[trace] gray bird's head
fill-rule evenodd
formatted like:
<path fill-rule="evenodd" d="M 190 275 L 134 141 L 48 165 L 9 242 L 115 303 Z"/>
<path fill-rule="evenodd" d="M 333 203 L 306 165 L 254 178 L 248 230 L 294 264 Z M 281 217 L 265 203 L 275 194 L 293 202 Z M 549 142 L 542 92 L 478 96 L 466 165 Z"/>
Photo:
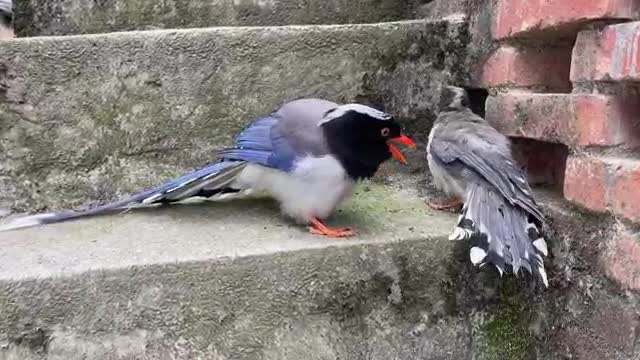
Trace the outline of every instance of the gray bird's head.
<path fill-rule="evenodd" d="M 467 108 L 470 104 L 468 96 L 466 92 L 463 88 L 452 86 L 443 86 L 441 90 L 439 106 L 440 111 L 452 111 L 459 110 Z"/>
<path fill-rule="evenodd" d="M 382 163 L 392 157 L 406 164 L 404 157 L 393 144 L 400 144 L 415 147 L 414 142 L 401 132 L 400 126 L 391 115 L 368 106 L 357 104 L 346 104 L 327 111 L 318 125 L 323 128 L 326 141 L 331 152 L 340 161 L 350 177 L 356 179 L 372 177 Z"/>

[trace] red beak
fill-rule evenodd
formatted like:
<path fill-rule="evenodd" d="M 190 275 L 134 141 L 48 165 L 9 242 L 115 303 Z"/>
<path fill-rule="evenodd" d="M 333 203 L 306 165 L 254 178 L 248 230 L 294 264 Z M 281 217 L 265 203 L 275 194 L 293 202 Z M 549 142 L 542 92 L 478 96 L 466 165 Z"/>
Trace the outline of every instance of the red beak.
<path fill-rule="evenodd" d="M 387 141 L 388 146 L 393 158 L 405 164 L 408 164 L 405 158 L 400 152 L 391 142 L 402 144 L 407 146 L 411 148 L 415 148 L 415 143 L 409 138 L 406 135 L 402 134 L 398 137 L 394 138 Z"/>

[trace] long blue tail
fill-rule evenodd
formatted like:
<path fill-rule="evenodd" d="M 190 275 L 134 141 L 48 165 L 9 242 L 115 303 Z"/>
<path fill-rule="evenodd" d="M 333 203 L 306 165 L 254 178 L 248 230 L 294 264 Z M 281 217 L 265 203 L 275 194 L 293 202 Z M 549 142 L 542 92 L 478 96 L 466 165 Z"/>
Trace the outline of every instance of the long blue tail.
<path fill-rule="evenodd" d="M 235 191 L 230 186 L 247 163 L 243 161 L 221 161 L 177 178 L 155 187 L 133 195 L 125 199 L 93 208 L 79 211 L 66 211 L 33 215 L 16 219 L 5 225 L 0 225 L 0 232 L 46 224 L 61 222 L 77 218 L 95 216 L 152 204 L 177 202 L 192 197 L 200 196 L 209 197 L 225 191 Z"/>

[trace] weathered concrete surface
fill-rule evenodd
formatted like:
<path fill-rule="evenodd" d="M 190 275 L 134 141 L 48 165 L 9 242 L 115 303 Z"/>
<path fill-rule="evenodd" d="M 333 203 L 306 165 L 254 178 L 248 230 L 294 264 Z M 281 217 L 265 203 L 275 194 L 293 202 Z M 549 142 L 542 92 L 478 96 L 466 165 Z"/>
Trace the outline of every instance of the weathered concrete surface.
<path fill-rule="evenodd" d="M 619 224 L 613 216 L 586 212 L 582 209 L 569 204 L 553 191 L 537 192 L 544 210 L 547 215 L 551 231 L 548 237 L 552 239 L 551 251 L 552 255 L 548 265 L 551 273 L 550 281 L 555 284 L 542 301 L 541 311 L 542 320 L 537 326 L 545 345 L 540 350 L 540 359 L 597 359 L 634 360 L 640 358 L 640 344 L 637 339 L 640 334 L 640 294 L 623 290 L 616 284 L 604 276 L 602 259 L 609 241 L 617 241 Z"/>
<path fill-rule="evenodd" d="M 46 277 L 75 274 L 94 269 L 115 269 L 138 265 L 218 259 L 270 254 L 278 252 L 327 247 L 329 245 L 349 245 L 362 242 L 386 242 L 403 239 L 429 238 L 441 236 L 454 227 L 452 216 L 434 215 L 417 196 L 416 189 L 405 181 L 394 181 L 394 185 L 384 186 L 378 182 L 368 181 L 359 185 L 354 196 L 340 208 L 331 221 L 334 225 L 354 227 L 358 233 L 356 237 L 337 242 L 308 234 L 305 227 L 294 226 L 280 215 L 276 202 L 260 195 L 233 200 L 203 201 L 132 211 L 123 215 L 105 216 L 10 232 L 0 232 L 0 239 L 3 249 L 0 253 L 0 280 L 13 280 L 31 277 Z"/>
<path fill-rule="evenodd" d="M 466 45 L 466 26 L 462 19 L 455 21 L 421 21 L 366 25 L 240 28 L 138 32 L 96 35 L 18 39 L 0 44 L 0 185 L 0 208 L 27 211 L 69 207 L 96 201 L 105 201 L 156 183 L 214 160 L 216 150 L 229 144 L 233 135 L 255 116 L 270 112 L 278 104 L 300 96 L 316 96 L 339 101 L 357 101 L 381 104 L 403 121 L 412 133 L 425 135 L 432 121 L 441 83 L 464 78 L 466 72 L 462 64 Z"/>
<path fill-rule="evenodd" d="M 262 26 L 304 24 L 332 24 L 369 23 L 410 19 L 414 19 L 417 0 L 240 0 L 99 0 L 25 0 L 16 2 L 16 25 L 19 36 L 68 35 L 166 28 L 188 28 L 226 26 Z"/>
<path fill-rule="evenodd" d="M 392 186 L 372 182 L 361 185 L 355 198 L 343 206 L 331 223 L 354 225 L 362 234 L 350 241 L 318 239 L 283 221 L 272 201 L 244 200 L 226 203 L 189 204 L 134 212 L 0 234 L 0 242 L 0 359 L 42 360 L 93 359 L 366 359 L 370 360 L 403 359 L 555 360 L 564 358 L 635 359 L 640 353 L 636 338 L 640 326 L 637 295 L 621 293 L 599 273 L 598 245 L 613 227 L 613 220 L 576 212 L 554 196 L 539 196 L 551 221 L 550 243 L 552 255 L 547 264 L 552 288 L 545 290 L 531 288 L 530 278 L 499 277 L 493 267 L 473 268 L 468 260 L 468 243 L 446 241 L 456 217 L 430 211 L 416 191 L 422 178 L 391 178 Z"/>
<path fill-rule="evenodd" d="M 411 188 L 400 189 L 365 183 L 354 201 L 347 203 L 335 222 L 354 224 L 361 232 L 361 237 L 347 242 L 307 236 L 299 229 L 282 222 L 272 204 L 262 201 L 199 205 L 184 205 L 86 220 L 1 234 L 0 274 L 0 359 L 293 359 L 417 359 L 461 359 L 470 356 L 471 325 L 449 308 L 450 297 L 447 236 L 454 223 L 454 215 L 432 214 Z"/>
<path fill-rule="evenodd" d="M 493 269 L 485 267 L 479 272 L 468 265 L 468 244 L 456 244 L 449 255 L 450 266 L 458 269 L 455 275 L 446 281 L 451 283 L 451 292 L 455 297 L 455 308 L 459 315 L 468 317 L 475 335 L 471 341 L 473 359 L 510 360 L 536 359 L 541 360 L 582 359 L 633 360 L 640 358 L 640 298 L 637 292 L 624 291 L 616 284 L 604 276 L 602 259 L 609 242 L 617 240 L 618 232 L 617 220 L 613 217 L 600 214 L 591 214 L 571 205 L 552 189 L 538 189 L 535 194 L 547 217 L 547 234 L 550 256 L 545 262 L 551 288 L 541 291 L 532 289 L 528 279 L 515 280 L 511 275 L 500 280 L 493 276 Z"/>
<path fill-rule="evenodd" d="M 91 359 L 153 360 L 176 359 L 272 359 L 276 360 L 359 359 L 463 359 L 469 357 L 470 328 L 464 320 L 446 313 L 447 296 L 442 279 L 447 277 L 447 270 L 435 249 L 443 240 L 425 239 L 382 245 L 362 245 L 215 261 L 137 268 L 115 272 L 96 272 L 73 278 L 51 278 L 24 282 L 17 286 L 10 284 L 0 285 L 3 315 L 0 326 L 3 332 L 8 331 L 0 357 L 25 360 L 36 359 L 60 360 Z"/>
<path fill-rule="evenodd" d="M 0 265 L 0 359 L 292 359 L 470 359 L 493 360 L 557 359 L 596 354 L 599 359 L 634 359 L 640 354 L 635 339 L 640 323 L 637 316 L 638 302 L 633 294 L 620 294 L 598 272 L 597 243 L 610 229 L 613 221 L 578 213 L 553 197 L 541 197 L 553 229 L 550 243 L 553 256 L 547 264 L 552 285 L 549 290 L 532 289 L 528 278 L 499 277 L 491 267 L 473 268 L 468 261 L 468 243 L 447 241 L 455 216 L 431 212 L 415 190 L 421 179 L 399 177 L 386 186 L 373 182 L 361 185 L 357 197 L 345 204 L 332 222 L 337 225 L 351 224 L 361 231 L 361 237 L 349 241 L 318 239 L 283 221 L 273 203 L 262 200 L 182 205 L 103 217 L 1 234 Z"/>
<path fill-rule="evenodd" d="M 420 18 L 439 19 L 457 14 L 469 14 L 469 3 L 473 0 L 435 0 L 431 1 L 426 1 L 416 6 L 416 13 Z"/>

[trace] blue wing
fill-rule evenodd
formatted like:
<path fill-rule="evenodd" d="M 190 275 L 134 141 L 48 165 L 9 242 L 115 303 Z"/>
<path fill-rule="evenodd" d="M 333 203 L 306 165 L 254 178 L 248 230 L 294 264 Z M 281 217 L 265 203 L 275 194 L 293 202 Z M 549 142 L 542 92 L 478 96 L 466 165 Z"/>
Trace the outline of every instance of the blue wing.
<path fill-rule="evenodd" d="M 278 123 L 279 119 L 273 115 L 258 119 L 238 135 L 234 148 L 223 151 L 220 155 L 223 161 L 245 161 L 259 164 L 284 171 L 290 171 L 297 155 L 287 141 L 286 137 L 282 134 L 275 125 Z"/>
<path fill-rule="evenodd" d="M 232 183 L 232 177 L 227 174 L 236 175 L 240 172 L 238 168 L 246 163 L 255 163 L 285 171 L 291 169 L 295 156 L 293 151 L 284 137 L 280 135 L 275 126 L 278 122 L 278 118 L 274 116 L 268 116 L 257 119 L 238 135 L 232 148 L 222 151 L 219 155 L 219 162 L 207 166 L 139 194 L 145 197 L 144 203 L 179 201 L 191 196 L 211 196 L 220 192 L 235 191 L 228 186 Z"/>
<path fill-rule="evenodd" d="M 232 148 L 222 151 L 219 155 L 219 162 L 205 167 L 144 192 L 138 195 L 144 197 L 143 203 L 169 202 L 178 201 L 195 196 L 203 196 L 208 197 L 223 192 L 232 192 L 237 190 L 231 188 L 230 185 L 246 163 L 255 163 L 285 171 L 290 170 L 296 156 L 285 138 L 278 131 L 276 125 L 279 120 L 274 116 L 267 116 L 257 119 L 238 135 Z"/>
<path fill-rule="evenodd" d="M 145 196 L 143 203 L 168 202 L 179 201 L 189 197 L 198 196 L 208 197 L 223 192 L 238 191 L 229 187 L 246 163 L 255 163 L 289 172 L 295 159 L 295 153 L 275 126 L 279 120 L 276 116 L 271 115 L 256 119 L 237 136 L 233 147 L 223 151 L 219 154 L 219 162 L 180 177 L 140 194 Z"/>

